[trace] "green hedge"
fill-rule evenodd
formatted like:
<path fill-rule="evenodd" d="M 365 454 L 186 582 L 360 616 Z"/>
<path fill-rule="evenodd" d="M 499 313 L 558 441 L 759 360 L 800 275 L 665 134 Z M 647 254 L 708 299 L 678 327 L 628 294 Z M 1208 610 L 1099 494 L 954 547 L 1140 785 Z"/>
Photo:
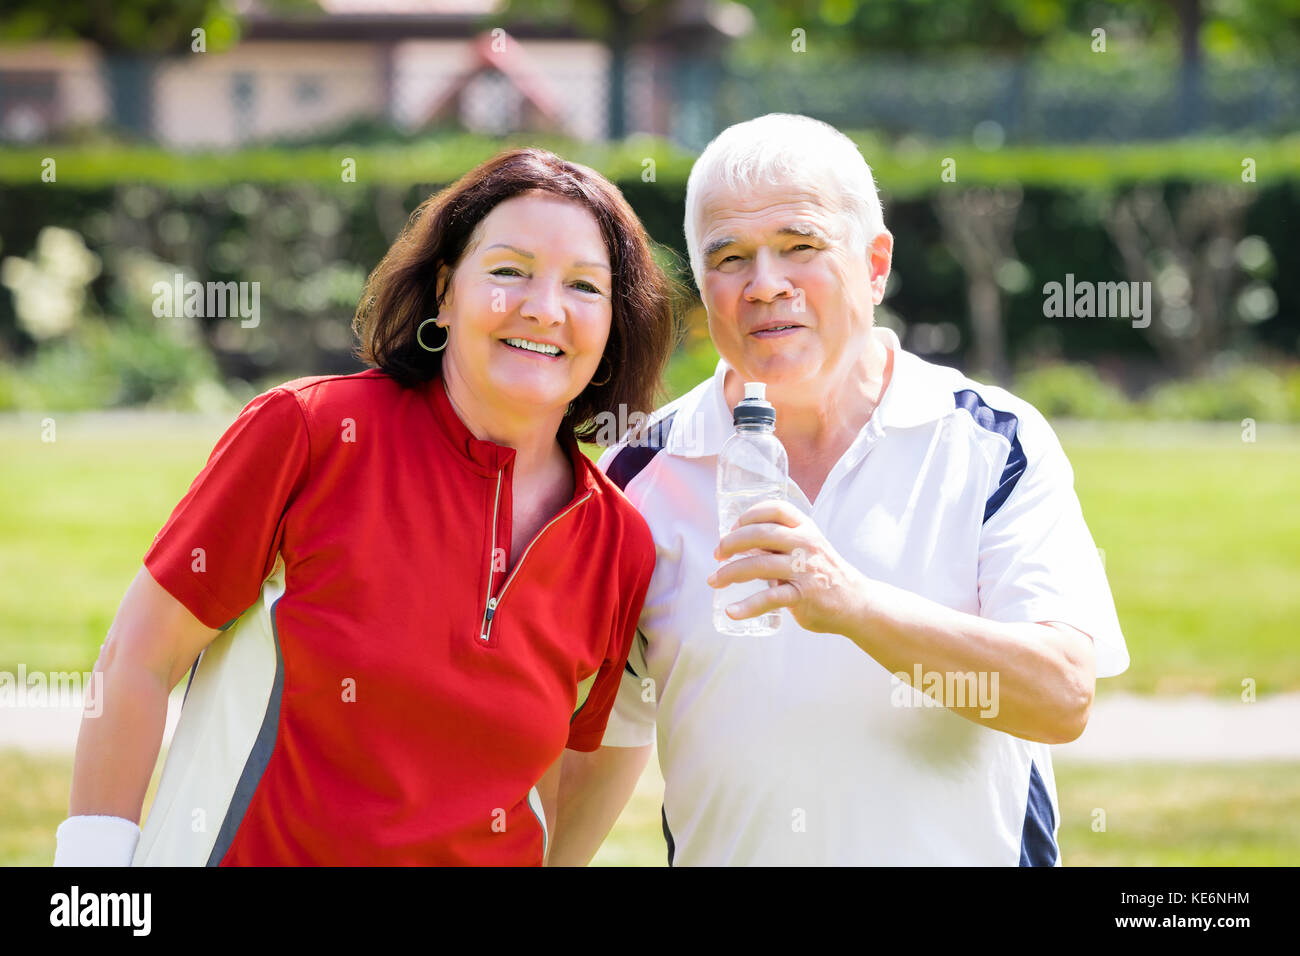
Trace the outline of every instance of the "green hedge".
<path fill-rule="evenodd" d="M 657 137 L 631 137 L 620 143 L 588 143 L 555 137 L 514 135 L 502 138 L 457 134 L 404 144 L 366 145 L 359 143 L 301 147 L 255 147 L 232 152 L 187 152 L 112 143 L 49 145 L 4 150 L 0 155 L 0 183 L 21 184 L 39 182 L 44 158 L 55 159 L 58 184 L 89 187 L 144 181 L 180 190 L 240 182 L 354 185 L 342 182 L 342 158 L 355 159 L 357 182 L 393 184 L 448 183 L 503 148 L 514 145 L 542 145 L 571 160 L 589 165 L 616 181 L 642 180 L 645 159 L 654 159 L 657 182 L 684 186 L 694 156 Z M 984 152 L 965 142 L 892 144 L 869 132 L 848 131 L 870 163 L 886 196 L 899 199 L 931 192 L 943 185 L 940 166 L 947 157 L 955 160 L 956 183 L 993 185 L 1013 181 L 1027 187 L 1114 188 L 1137 182 L 1178 181 L 1241 182 L 1243 158 L 1254 159 L 1257 184 L 1300 178 L 1300 135 L 1273 140 L 1200 139 L 1165 142 L 1003 148 Z"/>
<path fill-rule="evenodd" d="M 147 331 L 124 329 L 121 349 L 104 337 L 62 343 L 34 341 L 19 325 L 11 295 L 0 287 L 0 366 L 0 408 L 207 403 L 218 381 L 233 394 L 300 375 L 356 370 L 346 326 L 364 275 L 379 261 L 408 212 L 434 189 L 512 141 L 458 135 L 412 143 L 251 149 L 224 155 L 191 155 L 111 144 L 51 146 L 0 152 L 0 256 L 29 256 L 42 226 L 56 225 L 76 232 L 103 261 L 104 271 L 89 288 L 90 310 L 116 329 L 149 305 L 120 301 L 135 256 L 204 281 L 260 281 L 266 320 L 257 329 L 231 331 L 223 319 L 200 318 L 198 331 L 210 354 L 193 358 L 179 353 L 159 359 Z M 954 323 L 962 344 L 941 361 L 961 367 L 970 341 L 966 278 L 947 247 L 928 191 L 938 184 L 939 160 L 949 152 L 957 159 L 958 185 L 1019 179 L 1026 187 L 1014 245 L 1031 282 L 1004 297 L 1005 336 L 1012 365 L 1049 353 L 1086 367 L 1040 370 L 1013 384 L 1052 417 L 1294 418 L 1300 383 L 1283 372 L 1225 373 L 1218 385 L 1170 385 L 1133 405 L 1086 368 L 1102 359 L 1151 367 L 1160 361 L 1149 336 L 1124 323 L 1044 318 L 1041 283 L 1071 273 L 1088 278 L 1119 277 L 1124 267 L 1102 221 L 1106 193 L 1079 187 L 1093 180 L 1189 175 L 1239 181 L 1241 156 L 1257 160 L 1258 187 L 1243 223 L 1245 235 L 1261 237 L 1280 267 L 1266 277 L 1276 298 L 1276 315 L 1260 323 L 1233 316 L 1231 347 L 1253 362 L 1296 355 L 1300 336 L 1300 272 L 1283 266 L 1300 206 L 1300 137 L 1254 144 L 1209 141 L 1078 148 L 1006 149 L 982 154 L 965 146 L 888 147 L 864 135 L 861 140 L 885 192 L 887 222 L 895 235 L 894 274 L 886 305 L 907 324 Z M 683 275 L 682 204 L 690 157 L 660 141 L 631 139 L 611 146 L 531 139 L 614 177 L 645 225 L 666 267 Z M 713 360 L 687 347 L 670 368 L 670 389 L 680 391 L 711 373 Z M 337 178 L 341 155 L 358 160 L 358 183 L 345 185 Z M 58 161 L 58 183 L 39 182 L 39 162 L 44 153 Z M 1187 189 L 1173 177 L 1162 184 L 1172 206 Z M 656 158 L 655 182 L 642 180 L 642 160 Z M 1243 406 L 1264 411 L 1237 416 Z"/>

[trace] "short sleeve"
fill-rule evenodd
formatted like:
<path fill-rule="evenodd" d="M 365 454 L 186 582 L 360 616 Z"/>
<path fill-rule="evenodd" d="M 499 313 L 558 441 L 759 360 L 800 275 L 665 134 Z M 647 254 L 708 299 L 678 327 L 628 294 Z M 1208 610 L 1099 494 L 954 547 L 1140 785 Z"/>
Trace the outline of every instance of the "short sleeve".
<path fill-rule="evenodd" d="M 290 503 L 307 480 L 309 469 L 309 441 L 305 418 L 295 393 L 278 387 L 252 399 L 218 441 L 207 462 L 152 543 L 143 562 L 156 581 L 204 624 L 215 629 L 227 626 L 256 601 L 263 581 L 272 573 L 284 531 L 284 517 Z"/>
<path fill-rule="evenodd" d="M 657 696 L 653 681 L 648 675 L 644 657 L 646 637 L 638 630 L 623 668 L 618 692 L 601 745 L 613 747 L 637 747 L 654 743 L 656 724 Z"/>
<path fill-rule="evenodd" d="M 638 628 L 628 650 L 628 654 L 620 666 L 618 688 L 601 744 L 614 747 L 637 747 L 654 743 L 657 705 L 652 679 L 649 678 L 644 656 L 647 640 L 643 632 Z M 605 473 L 626 445 L 621 443 L 604 450 L 596 466 Z"/>
<path fill-rule="evenodd" d="M 980 538 L 979 580 L 980 616 L 1003 622 L 1053 621 L 1067 624 L 1089 635 L 1094 642 L 1098 678 L 1119 675 L 1127 669 L 1129 658 L 1101 558 L 1083 516 L 1073 482 L 1073 470 L 1051 427 L 1039 416 L 1036 421 L 1025 416 L 1021 424 L 1029 426 L 1017 435 L 1025 461 L 1023 472 L 999 506 L 985 521 Z"/>
<path fill-rule="evenodd" d="M 610 656 L 603 662 L 585 702 L 572 720 L 566 748 L 589 753 L 599 748 L 621 687 L 625 666 L 644 604 L 654 565 L 653 547 L 647 539 L 648 561 L 639 568 L 629 599 L 622 602 L 618 613 L 616 630 L 610 642 Z"/>

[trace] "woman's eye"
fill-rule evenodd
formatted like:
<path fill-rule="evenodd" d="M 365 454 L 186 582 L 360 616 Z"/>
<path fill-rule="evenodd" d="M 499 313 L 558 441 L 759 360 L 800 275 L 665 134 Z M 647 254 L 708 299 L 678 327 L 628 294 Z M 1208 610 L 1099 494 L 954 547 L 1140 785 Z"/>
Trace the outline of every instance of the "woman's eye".
<path fill-rule="evenodd" d="M 491 272 L 492 275 L 522 275 L 522 273 L 517 269 L 513 267 L 499 267 Z"/>
<path fill-rule="evenodd" d="M 792 246 L 792 251 L 796 251 L 814 248 L 808 244 L 799 244 L 793 247 Z"/>
<path fill-rule="evenodd" d="M 584 281 L 575 282 L 575 287 L 578 287 L 581 291 L 600 294 L 600 290 L 589 282 Z"/>

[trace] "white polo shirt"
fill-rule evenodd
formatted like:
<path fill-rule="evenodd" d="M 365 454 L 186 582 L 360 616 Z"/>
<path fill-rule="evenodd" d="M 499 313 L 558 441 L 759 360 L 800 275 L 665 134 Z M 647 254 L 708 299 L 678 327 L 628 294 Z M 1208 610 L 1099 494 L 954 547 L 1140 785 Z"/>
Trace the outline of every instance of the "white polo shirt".
<path fill-rule="evenodd" d="M 805 631 L 783 610 L 783 628 L 773 637 L 726 637 L 712 626 L 714 551 L 719 539 L 715 487 L 716 455 L 733 429 L 722 386 L 728 366 L 720 361 L 713 377 L 654 414 L 648 441 L 611 447 L 599 462 L 646 518 L 655 539 L 657 562 L 619 696 L 602 742 L 607 746 L 638 746 L 656 741 L 666 786 L 663 813 L 670 863 L 684 865 L 1058 865 L 1059 813 L 1049 748 L 974 723 L 926 700 L 843 636 Z M 1055 435 L 1040 412 L 1008 393 L 896 348 L 892 376 L 878 407 L 831 471 L 813 504 L 791 480 L 788 498 L 814 521 L 839 554 L 865 574 L 965 612 L 1004 622 L 1062 621 L 1093 637 L 1099 678 L 1123 673 L 1129 659 L 1101 562 L 1073 489 L 1073 472 Z"/>

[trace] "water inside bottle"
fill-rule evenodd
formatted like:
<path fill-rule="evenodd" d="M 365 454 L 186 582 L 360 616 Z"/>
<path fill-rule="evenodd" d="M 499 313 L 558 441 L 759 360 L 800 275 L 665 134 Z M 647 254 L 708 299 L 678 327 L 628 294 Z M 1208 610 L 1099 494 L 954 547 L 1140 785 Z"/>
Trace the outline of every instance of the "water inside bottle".
<path fill-rule="evenodd" d="M 725 612 L 725 608 L 769 587 L 769 581 L 753 580 L 730 585 L 715 592 L 713 617 L 715 628 L 722 633 L 763 636 L 775 633 L 780 628 L 781 614 L 779 608 L 757 617 L 734 621 Z M 742 492 L 734 493 L 721 492 L 718 496 L 720 537 L 730 532 L 741 514 L 757 503 L 772 499 L 784 500 L 786 493 L 785 483 L 770 482 L 761 484 L 752 484 Z M 742 554 L 730 559 L 727 563 L 747 555 Z"/>

